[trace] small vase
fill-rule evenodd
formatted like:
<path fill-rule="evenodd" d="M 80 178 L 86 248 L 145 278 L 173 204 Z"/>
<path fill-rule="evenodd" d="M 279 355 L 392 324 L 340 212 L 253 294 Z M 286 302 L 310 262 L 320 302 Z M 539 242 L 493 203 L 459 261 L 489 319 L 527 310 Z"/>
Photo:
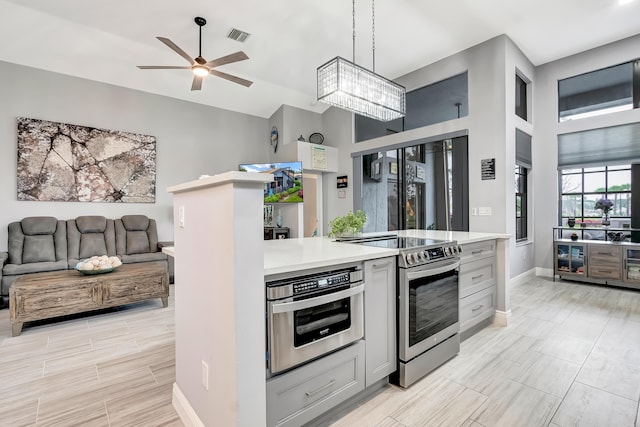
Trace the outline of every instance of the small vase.
<path fill-rule="evenodd" d="M 568 218 L 567 223 L 568 226 L 572 228 L 574 227 L 576 222 L 575 218 Z"/>
<path fill-rule="evenodd" d="M 602 225 L 605 226 L 609 226 L 610 224 L 609 214 L 606 212 L 604 212 L 602 218 Z"/>

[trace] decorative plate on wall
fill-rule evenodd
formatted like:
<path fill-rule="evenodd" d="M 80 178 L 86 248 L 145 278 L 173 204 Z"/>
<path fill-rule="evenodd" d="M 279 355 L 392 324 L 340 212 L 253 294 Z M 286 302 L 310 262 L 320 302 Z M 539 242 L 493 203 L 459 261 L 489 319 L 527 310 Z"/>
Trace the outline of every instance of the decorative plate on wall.
<path fill-rule="evenodd" d="M 324 136 L 320 133 L 312 133 L 309 137 L 309 142 L 311 143 L 318 144 L 322 144 L 324 141 Z"/>

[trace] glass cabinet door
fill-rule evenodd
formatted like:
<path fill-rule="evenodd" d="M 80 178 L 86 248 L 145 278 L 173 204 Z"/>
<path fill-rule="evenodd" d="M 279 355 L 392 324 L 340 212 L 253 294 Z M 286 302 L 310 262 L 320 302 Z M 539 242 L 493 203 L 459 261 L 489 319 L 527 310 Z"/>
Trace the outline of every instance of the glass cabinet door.
<path fill-rule="evenodd" d="M 572 274 L 583 275 L 586 273 L 585 258 L 585 245 L 577 244 L 556 244 L 556 274 L 560 275 L 567 274 Z"/>
<path fill-rule="evenodd" d="M 636 282 L 640 282 L 640 249 L 625 249 L 625 260 L 624 277 L 625 281 Z"/>

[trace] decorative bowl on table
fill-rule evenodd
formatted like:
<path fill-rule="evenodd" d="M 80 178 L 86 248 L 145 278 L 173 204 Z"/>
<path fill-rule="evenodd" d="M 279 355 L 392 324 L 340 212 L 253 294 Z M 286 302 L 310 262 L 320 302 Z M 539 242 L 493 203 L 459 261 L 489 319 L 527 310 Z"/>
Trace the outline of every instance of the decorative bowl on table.
<path fill-rule="evenodd" d="M 627 237 L 631 236 L 622 232 L 608 232 L 607 235 L 608 239 L 613 242 L 620 242 L 624 241 Z"/>
<path fill-rule="evenodd" d="M 85 275 L 91 275 L 108 273 L 113 271 L 122 264 L 119 258 L 114 256 L 110 257 L 106 255 L 101 256 L 94 256 L 77 263 L 74 269 Z"/>

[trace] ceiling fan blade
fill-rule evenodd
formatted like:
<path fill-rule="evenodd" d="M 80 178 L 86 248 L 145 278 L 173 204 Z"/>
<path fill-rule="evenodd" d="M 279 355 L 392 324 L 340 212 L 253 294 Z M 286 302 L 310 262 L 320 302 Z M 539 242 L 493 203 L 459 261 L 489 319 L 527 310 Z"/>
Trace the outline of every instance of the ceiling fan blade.
<path fill-rule="evenodd" d="M 188 54 L 169 39 L 167 38 L 161 37 L 157 37 L 157 39 L 164 43 L 166 45 L 177 53 L 184 58 L 192 65 L 194 64 L 194 59 L 188 55 Z"/>
<path fill-rule="evenodd" d="M 208 62 L 205 65 L 211 68 L 243 60 L 250 59 L 243 51 L 239 51 L 219 58 Z"/>
<path fill-rule="evenodd" d="M 203 77 L 201 76 L 194 76 L 194 78 L 192 84 L 191 91 L 200 90 L 201 90 L 203 79 Z"/>
<path fill-rule="evenodd" d="M 191 67 L 189 66 L 136 66 L 140 69 L 191 69 Z"/>
<path fill-rule="evenodd" d="M 247 87 L 251 86 L 254 83 L 251 81 L 249 81 L 236 76 L 235 76 L 215 70 L 210 70 L 210 74 L 226 79 L 233 82 L 244 86 Z"/>

